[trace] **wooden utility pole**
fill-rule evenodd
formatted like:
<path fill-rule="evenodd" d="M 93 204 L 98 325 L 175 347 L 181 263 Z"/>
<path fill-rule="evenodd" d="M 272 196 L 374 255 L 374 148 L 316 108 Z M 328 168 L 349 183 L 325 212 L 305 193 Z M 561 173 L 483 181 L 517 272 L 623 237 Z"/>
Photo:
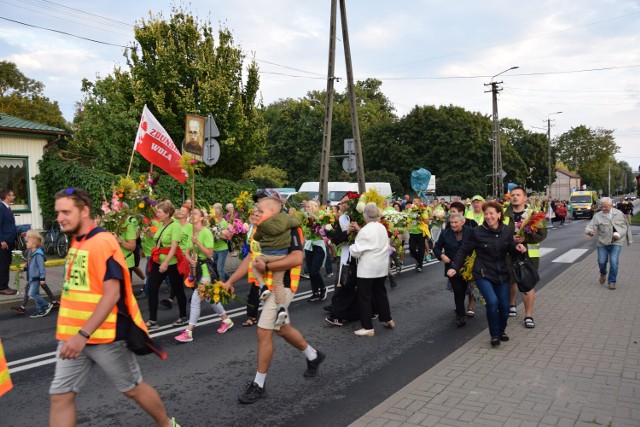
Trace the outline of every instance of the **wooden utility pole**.
<path fill-rule="evenodd" d="M 340 0 L 340 5 L 341 21 L 347 76 L 347 85 L 350 102 L 350 107 L 353 137 L 354 141 L 358 184 L 358 189 L 361 194 L 366 191 L 362 147 L 360 135 L 356 100 L 350 47 L 348 31 L 346 7 L 346 0 Z"/>
<path fill-rule="evenodd" d="M 331 0 L 330 37 L 327 83 L 327 97 L 324 120 L 322 153 L 319 192 L 319 200 L 320 204 L 325 203 L 328 199 L 329 164 L 331 151 L 331 139 L 332 117 L 334 90 L 335 53 L 337 0 Z"/>

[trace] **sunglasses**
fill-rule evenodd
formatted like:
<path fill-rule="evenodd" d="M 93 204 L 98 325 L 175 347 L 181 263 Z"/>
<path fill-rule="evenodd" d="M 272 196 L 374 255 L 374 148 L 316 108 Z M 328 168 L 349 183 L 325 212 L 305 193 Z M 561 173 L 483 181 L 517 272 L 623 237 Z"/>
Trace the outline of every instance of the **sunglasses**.
<path fill-rule="evenodd" d="M 58 191 L 55 195 L 56 200 L 60 198 L 69 197 L 79 204 L 83 206 L 87 206 L 91 208 L 92 204 L 92 200 L 90 195 L 84 190 L 80 188 L 69 188 Z"/>
<path fill-rule="evenodd" d="M 273 198 L 279 200 L 281 200 L 279 192 L 273 189 L 269 189 L 268 188 L 264 189 L 258 189 L 254 195 L 253 196 L 254 203 L 263 198 Z"/>

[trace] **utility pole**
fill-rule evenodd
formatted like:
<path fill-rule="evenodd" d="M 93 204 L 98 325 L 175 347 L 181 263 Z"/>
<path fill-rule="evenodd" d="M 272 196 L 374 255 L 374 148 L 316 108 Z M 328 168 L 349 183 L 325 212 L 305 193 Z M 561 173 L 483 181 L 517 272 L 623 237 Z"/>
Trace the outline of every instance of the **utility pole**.
<path fill-rule="evenodd" d="M 609 159 L 608 166 L 608 196 L 611 197 L 611 162 Z"/>
<path fill-rule="evenodd" d="M 357 170 L 358 188 L 360 195 L 366 191 L 365 184 L 365 179 L 362 148 L 359 129 L 359 125 L 353 75 L 351 55 L 348 31 L 346 7 L 345 0 L 340 0 L 340 5 L 341 21 L 347 76 L 347 85 L 350 102 L 350 109 L 352 126 L 352 130 L 355 147 L 355 153 Z"/>
<path fill-rule="evenodd" d="M 553 115 L 562 114 L 562 112 L 561 111 L 557 112 L 548 114 L 547 125 L 548 147 L 548 189 L 547 193 L 549 198 L 551 198 L 552 174 L 552 152 L 551 135 L 550 131 L 551 127 L 550 122 L 550 116 Z"/>
<path fill-rule="evenodd" d="M 496 199 L 498 199 L 504 190 L 503 179 L 505 174 L 502 168 L 500 137 L 500 130 L 498 116 L 497 93 L 502 90 L 498 85 L 504 82 L 494 82 L 493 79 L 498 76 L 511 70 L 519 68 L 518 66 L 514 66 L 491 77 L 491 82 L 484 86 L 491 86 L 490 90 L 485 92 L 492 92 L 492 104 L 493 126 L 493 161 L 492 180 L 493 194 Z"/>
<path fill-rule="evenodd" d="M 323 132 L 323 139 L 321 165 L 319 196 L 319 201 L 322 205 L 328 198 L 329 165 L 331 150 L 331 138 L 332 118 L 334 87 L 335 54 L 336 28 L 337 0 L 331 0 L 330 37 L 327 83 L 327 98 L 325 112 Z"/>

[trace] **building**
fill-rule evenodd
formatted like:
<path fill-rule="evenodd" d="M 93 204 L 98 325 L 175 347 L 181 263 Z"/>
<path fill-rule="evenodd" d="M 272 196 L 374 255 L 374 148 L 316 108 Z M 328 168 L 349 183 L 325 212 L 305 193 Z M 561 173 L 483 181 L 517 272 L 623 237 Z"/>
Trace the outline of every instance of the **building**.
<path fill-rule="evenodd" d="M 550 195 L 553 199 L 565 200 L 569 200 L 570 194 L 574 189 L 579 189 L 581 185 L 581 177 L 578 175 L 558 166 L 555 167 L 556 172 L 556 176 L 555 180 L 551 186 Z"/>
<path fill-rule="evenodd" d="M 16 218 L 16 225 L 30 224 L 32 228 L 39 229 L 43 228 L 43 221 L 34 178 L 38 173 L 38 163 L 42 158 L 48 145 L 61 139 L 67 133 L 61 129 L 21 119 L 0 112 L 0 188 L 11 188 L 16 196 L 15 202 L 12 208 Z"/>

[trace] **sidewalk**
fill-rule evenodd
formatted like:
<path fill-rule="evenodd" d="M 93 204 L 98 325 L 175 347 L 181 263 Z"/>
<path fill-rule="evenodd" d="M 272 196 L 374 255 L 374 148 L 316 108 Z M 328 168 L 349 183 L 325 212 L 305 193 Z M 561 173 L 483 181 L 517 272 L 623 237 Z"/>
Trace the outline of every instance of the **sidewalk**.
<path fill-rule="evenodd" d="M 47 267 L 46 272 L 46 281 L 54 295 L 60 295 L 62 290 L 64 266 L 56 266 L 54 267 Z M 26 283 L 23 273 L 20 285 L 19 294 L 15 295 L 0 295 L 0 309 L 4 309 L 12 305 L 19 305 L 23 297 L 24 288 Z M 241 260 L 237 257 L 233 257 L 229 254 L 226 259 L 225 270 L 230 274 L 236 270 Z M 132 282 L 134 289 L 140 289 L 144 282 L 134 274 Z M 14 280 L 16 272 L 11 271 L 9 285 L 11 288 L 15 289 Z M 146 264 L 146 260 L 142 259 L 140 267 L 144 269 Z M 41 290 L 40 294 L 46 298 L 45 292 Z M 28 303 L 33 306 L 33 302 Z"/>
<path fill-rule="evenodd" d="M 640 267 L 640 242 L 621 249 L 617 291 L 598 284 L 597 256 L 595 252 L 582 261 L 570 267 L 537 294 L 535 313 L 536 329 L 528 330 L 523 327 L 523 306 L 518 306 L 518 317 L 510 319 L 507 332 L 511 340 L 494 349 L 489 346 L 489 334 L 486 330 L 355 422 L 351 426 L 613 426 L 640 426 Z"/>

